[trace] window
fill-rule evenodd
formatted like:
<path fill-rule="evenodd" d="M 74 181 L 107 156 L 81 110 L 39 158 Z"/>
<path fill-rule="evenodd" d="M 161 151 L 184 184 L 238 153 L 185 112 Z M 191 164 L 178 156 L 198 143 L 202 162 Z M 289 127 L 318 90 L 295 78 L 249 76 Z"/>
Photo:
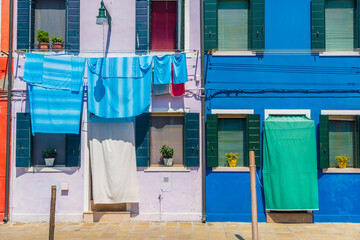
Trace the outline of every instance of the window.
<path fill-rule="evenodd" d="M 27 0 L 18 0 L 17 10 L 18 8 L 17 19 L 17 48 L 20 50 L 26 50 L 37 49 L 38 47 L 36 39 L 36 33 L 38 29 L 44 30 L 49 32 L 50 37 L 54 35 L 60 35 L 65 41 L 64 47 L 69 50 L 79 50 L 80 20 L 80 0 L 35 0 L 31 1 Z"/>
<path fill-rule="evenodd" d="M 153 0 L 151 4 L 151 50 L 176 50 L 176 36 L 177 14 L 177 1 L 158 1 Z"/>
<path fill-rule="evenodd" d="M 33 145 L 32 148 L 32 160 L 33 166 L 45 166 L 45 162 L 42 156 L 41 152 L 46 149 L 53 148 L 51 149 L 56 149 L 57 152 L 54 164 L 56 166 L 65 166 L 66 164 L 66 134 L 52 134 L 40 133 L 36 133 L 32 138 Z"/>
<path fill-rule="evenodd" d="M 183 165 L 187 167 L 199 167 L 199 113 L 145 113 L 136 117 L 136 147 L 137 167 L 144 167 L 163 165 L 160 152 L 161 146 L 165 144 L 175 149 L 174 152 L 173 161 L 174 165 Z"/>
<path fill-rule="evenodd" d="M 57 155 L 55 161 L 55 165 L 60 165 L 68 167 L 80 167 L 80 140 L 81 142 L 80 134 L 57 134 L 37 133 L 33 137 L 31 133 L 30 113 L 17 113 L 16 122 L 16 167 L 44 166 L 45 164 L 40 152 L 47 148 L 53 148 L 57 149 Z"/>
<path fill-rule="evenodd" d="M 218 118 L 218 158 L 219 166 L 228 166 L 227 160 L 225 156 L 226 153 L 239 153 L 239 159 L 237 162 L 237 166 L 244 166 L 245 160 L 247 158 L 246 149 L 246 118 Z"/>
<path fill-rule="evenodd" d="M 184 0 L 136 0 L 136 50 L 145 51 L 165 51 L 184 50 Z"/>
<path fill-rule="evenodd" d="M 355 7 L 354 0 L 326 0 L 325 13 L 325 37 L 326 51 L 354 51 L 354 21 Z"/>
<path fill-rule="evenodd" d="M 237 165 L 239 167 L 245 166 L 246 168 L 249 164 L 248 153 L 249 150 L 255 150 L 255 160 L 258 167 L 260 166 L 260 114 L 254 114 L 239 115 L 235 114 L 208 114 L 206 122 L 207 160 L 207 167 L 227 167 L 228 163 L 225 157 L 225 153 L 233 153 L 238 152 L 239 158 Z"/>
<path fill-rule="evenodd" d="M 320 168 L 334 168 L 339 167 L 335 157 L 340 156 L 345 154 L 350 156 L 349 161 L 346 166 L 348 168 L 355 168 L 359 167 L 359 128 L 358 130 L 360 116 L 342 115 L 320 115 L 320 124 L 319 128 L 320 134 Z"/>
<path fill-rule="evenodd" d="M 264 39 L 265 35 L 264 28 L 265 23 L 264 18 L 265 11 L 264 4 L 264 0 L 209 0 L 204 2 L 204 17 L 205 27 L 204 32 L 205 50 L 207 51 L 212 49 L 219 50 L 240 50 L 264 51 Z"/>
<path fill-rule="evenodd" d="M 179 165 L 183 165 L 183 140 L 184 120 L 184 116 L 159 116 L 155 116 L 151 116 L 150 141 L 150 165 L 164 165 L 160 152 L 161 147 L 165 144 L 170 147 L 174 149 L 173 162 L 173 166 Z"/>
<path fill-rule="evenodd" d="M 218 50 L 248 50 L 248 11 L 249 5 L 248 0 L 242 0 L 238 1 L 230 0 L 222 0 L 218 2 Z"/>
<path fill-rule="evenodd" d="M 33 35 L 34 39 L 33 42 L 37 43 L 36 39 L 37 31 L 42 30 L 48 32 L 50 37 L 55 35 L 60 36 L 65 40 L 65 27 L 66 19 L 65 0 L 50 0 L 52 1 L 44 0 L 35 0 L 35 30 Z"/>
<path fill-rule="evenodd" d="M 359 10 L 358 3 L 354 0 L 312 0 L 311 14 L 312 34 L 312 51 L 318 52 L 329 51 L 327 52 L 340 51 L 353 51 L 359 48 L 359 42 L 358 38 L 359 26 L 358 22 Z"/>

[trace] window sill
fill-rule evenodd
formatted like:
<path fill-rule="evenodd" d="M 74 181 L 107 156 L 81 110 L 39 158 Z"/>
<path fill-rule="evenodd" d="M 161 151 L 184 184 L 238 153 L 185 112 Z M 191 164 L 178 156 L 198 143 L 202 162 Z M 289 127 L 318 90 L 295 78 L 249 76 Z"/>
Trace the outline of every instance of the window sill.
<path fill-rule="evenodd" d="M 187 168 L 183 167 L 149 167 L 144 169 L 144 172 L 190 172 L 191 170 Z"/>
<path fill-rule="evenodd" d="M 213 56 L 256 56 L 256 53 L 255 53 L 251 51 L 215 51 L 213 54 Z"/>
<path fill-rule="evenodd" d="M 74 170 L 74 168 L 72 167 L 58 166 L 50 167 L 42 166 L 40 167 L 33 167 L 25 168 L 25 172 L 36 172 L 43 173 L 60 172 L 70 172 Z"/>
<path fill-rule="evenodd" d="M 332 51 L 330 52 L 320 52 L 319 55 L 321 57 L 326 57 L 326 56 L 330 57 L 343 56 L 356 57 L 360 56 L 360 53 L 359 52 L 349 51 Z"/>
<path fill-rule="evenodd" d="M 250 168 L 248 167 L 213 167 L 212 170 L 212 172 L 250 172 Z"/>
<path fill-rule="evenodd" d="M 360 168 L 329 168 L 325 169 L 322 169 L 322 172 L 325 173 L 360 173 Z"/>

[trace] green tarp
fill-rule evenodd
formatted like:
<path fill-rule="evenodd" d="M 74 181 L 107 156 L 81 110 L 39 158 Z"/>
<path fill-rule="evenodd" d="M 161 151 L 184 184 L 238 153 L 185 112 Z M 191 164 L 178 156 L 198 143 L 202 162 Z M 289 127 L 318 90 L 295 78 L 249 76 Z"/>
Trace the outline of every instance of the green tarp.
<path fill-rule="evenodd" d="M 266 210 L 318 210 L 318 205 L 317 161 L 316 147 L 315 126 L 313 121 L 304 116 L 270 116 L 264 123 L 264 141 L 263 176 Z"/>

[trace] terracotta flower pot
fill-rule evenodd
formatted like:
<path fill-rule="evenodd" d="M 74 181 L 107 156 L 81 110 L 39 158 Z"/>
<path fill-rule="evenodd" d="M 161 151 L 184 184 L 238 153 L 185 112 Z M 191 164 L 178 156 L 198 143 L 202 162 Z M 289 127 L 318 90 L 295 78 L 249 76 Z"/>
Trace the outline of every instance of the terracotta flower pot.
<path fill-rule="evenodd" d="M 63 49 L 63 43 L 58 42 L 54 42 L 53 45 L 53 49 L 58 49 L 59 50 Z"/>
<path fill-rule="evenodd" d="M 49 43 L 41 42 L 39 44 L 39 48 L 42 50 L 48 50 L 49 48 Z"/>

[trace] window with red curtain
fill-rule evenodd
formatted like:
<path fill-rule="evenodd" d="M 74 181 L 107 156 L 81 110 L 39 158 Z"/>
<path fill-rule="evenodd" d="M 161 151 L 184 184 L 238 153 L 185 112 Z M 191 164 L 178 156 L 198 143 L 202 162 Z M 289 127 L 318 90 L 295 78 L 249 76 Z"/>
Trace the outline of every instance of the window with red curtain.
<path fill-rule="evenodd" d="M 151 4 L 151 50 L 176 50 L 176 36 L 177 14 L 177 1 L 152 1 Z"/>

